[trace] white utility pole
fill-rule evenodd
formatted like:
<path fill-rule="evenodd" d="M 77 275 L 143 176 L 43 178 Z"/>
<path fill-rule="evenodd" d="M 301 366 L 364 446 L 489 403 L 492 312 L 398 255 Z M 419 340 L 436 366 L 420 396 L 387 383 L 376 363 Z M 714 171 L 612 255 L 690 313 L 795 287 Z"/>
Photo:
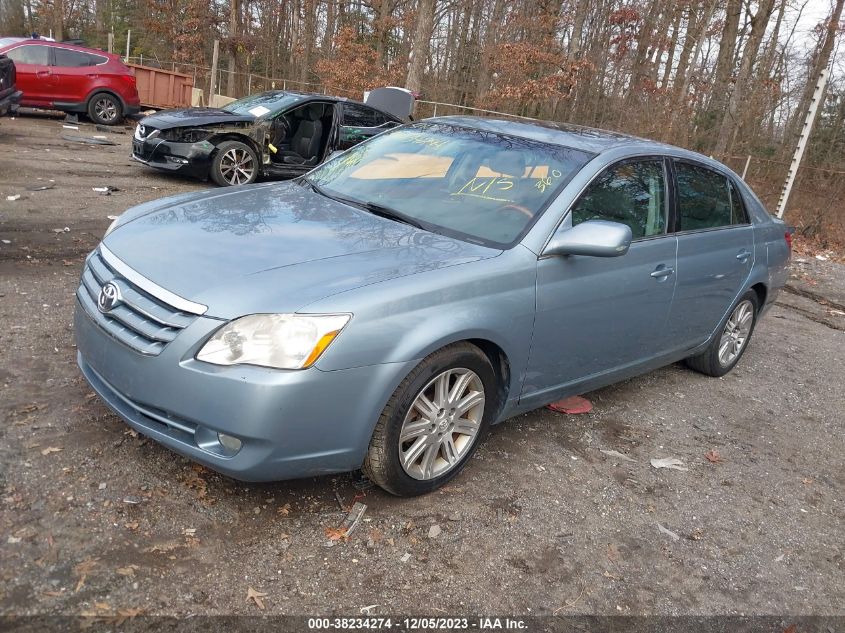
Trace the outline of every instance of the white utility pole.
<path fill-rule="evenodd" d="M 215 40 L 213 46 L 213 51 L 211 71 L 209 89 L 208 106 L 213 107 L 213 101 L 217 88 L 217 75 L 219 51 L 219 40 Z"/>
<path fill-rule="evenodd" d="M 823 94 L 826 84 L 829 70 L 826 68 L 821 71 L 806 117 L 792 161 L 790 165 L 786 181 L 782 189 L 777 210 L 777 217 L 782 218 L 802 159 Z"/>
<path fill-rule="evenodd" d="M 126 53 L 125 60 L 125 62 L 128 63 L 130 55 L 131 30 L 132 29 L 128 30 L 127 31 Z"/>

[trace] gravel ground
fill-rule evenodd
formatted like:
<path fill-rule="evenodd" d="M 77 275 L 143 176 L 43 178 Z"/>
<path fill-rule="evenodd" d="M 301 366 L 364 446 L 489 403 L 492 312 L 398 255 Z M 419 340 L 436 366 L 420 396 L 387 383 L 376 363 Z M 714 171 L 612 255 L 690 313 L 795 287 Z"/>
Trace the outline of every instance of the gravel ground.
<path fill-rule="evenodd" d="M 29 117 L 0 122 L 0 336 L 0 614 L 359 614 L 362 606 L 379 605 L 371 613 L 450 615 L 458 613 L 554 614 L 845 614 L 845 499 L 845 390 L 845 266 L 810 258 L 799 264 L 791 286 L 760 324 L 741 364 L 724 379 L 707 378 L 676 365 L 587 395 L 596 406 L 590 415 L 566 416 L 542 408 L 496 427 L 461 476 L 438 493 L 411 500 L 393 498 L 349 475 L 271 484 L 243 484 L 205 470 L 132 432 L 90 393 L 76 367 L 70 315 L 82 260 L 115 215 L 132 204 L 206 185 L 160 175 L 128 161 L 130 133 L 109 135 L 119 146 L 91 147 L 61 140 L 61 120 Z M 326 529 L 339 527 L 354 500 L 368 504 L 364 518 L 348 540 L 330 541 Z M 652 468 L 649 458 L 680 458 L 687 471 Z M 263 594 L 264 612 L 247 596 L 250 588 Z M 120 189 L 106 197 L 91 190 L 107 184 Z M 632 461 L 601 452 L 618 450 Z M 78 134 L 99 133 L 84 124 Z M 52 190 L 27 191 L 48 183 Z"/>

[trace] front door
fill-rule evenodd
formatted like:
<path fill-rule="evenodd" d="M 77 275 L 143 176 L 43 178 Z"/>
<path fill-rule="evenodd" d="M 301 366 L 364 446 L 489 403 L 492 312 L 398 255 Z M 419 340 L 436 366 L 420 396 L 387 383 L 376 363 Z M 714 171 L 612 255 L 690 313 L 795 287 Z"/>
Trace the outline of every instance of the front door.
<path fill-rule="evenodd" d="M 675 349 L 691 348 L 707 340 L 719 324 L 737 297 L 750 273 L 754 260 L 753 230 L 739 192 L 729 177 L 693 162 L 675 161 L 674 166 L 677 186 L 678 250 L 677 289 L 667 330 L 667 337 Z"/>
<path fill-rule="evenodd" d="M 662 157 L 627 160 L 609 167 L 589 186 L 572 208 L 570 216 L 559 231 L 588 220 L 599 219 L 624 223 L 631 227 L 633 241 L 627 254 L 617 257 L 570 256 L 542 258 L 538 261 L 535 328 L 523 396 L 552 399 L 555 392 L 582 380 L 636 364 L 660 355 L 663 350 L 662 339 L 675 289 L 676 237 L 667 233 L 667 172 Z"/>
<path fill-rule="evenodd" d="M 7 51 L 6 55 L 15 62 L 17 88 L 23 92 L 23 103 L 28 106 L 51 106 L 53 101 L 52 95 L 55 83 L 50 62 L 50 47 L 38 44 L 26 44 Z"/>

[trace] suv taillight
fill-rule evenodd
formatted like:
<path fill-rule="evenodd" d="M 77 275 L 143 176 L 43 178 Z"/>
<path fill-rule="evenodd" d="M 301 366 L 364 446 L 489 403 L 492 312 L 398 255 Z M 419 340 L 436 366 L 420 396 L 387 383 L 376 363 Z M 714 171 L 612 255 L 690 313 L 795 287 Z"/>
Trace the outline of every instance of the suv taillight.
<path fill-rule="evenodd" d="M 784 238 L 789 249 L 792 250 L 792 235 L 790 231 L 786 231 L 784 235 Z"/>

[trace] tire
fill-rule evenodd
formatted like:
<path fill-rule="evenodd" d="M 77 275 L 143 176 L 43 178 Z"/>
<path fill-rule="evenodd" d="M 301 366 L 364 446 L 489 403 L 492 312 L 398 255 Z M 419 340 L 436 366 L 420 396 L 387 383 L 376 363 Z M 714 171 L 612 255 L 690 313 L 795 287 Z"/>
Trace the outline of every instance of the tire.
<path fill-rule="evenodd" d="M 384 490 L 398 496 L 415 496 L 431 492 L 455 477 L 462 469 L 486 434 L 497 409 L 497 379 L 489 360 L 478 348 L 468 343 L 456 343 L 427 356 L 399 385 L 385 407 L 375 427 L 363 468 L 365 475 Z M 417 398 L 424 395 L 430 404 L 437 403 L 438 385 L 455 395 L 453 404 L 461 402 L 470 407 L 461 415 L 460 407 L 450 408 L 433 407 L 428 416 L 424 415 Z M 400 443 L 400 431 L 413 438 Z M 483 405 L 478 399 L 479 392 L 483 398 Z"/>
<path fill-rule="evenodd" d="M 720 325 L 716 335 L 705 350 L 700 354 L 685 359 L 686 365 L 696 371 L 714 377 L 724 376 L 734 368 L 744 353 L 748 346 L 756 324 L 759 311 L 759 300 L 755 290 L 749 290 L 738 299 Z M 720 355 L 720 350 L 723 345 L 728 345 L 724 353 Z M 741 344 L 737 337 L 741 337 Z"/>
<path fill-rule="evenodd" d="M 260 166 L 256 153 L 250 146 L 239 141 L 226 141 L 219 145 L 212 161 L 210 175 L 213 181 L 220 186 L 229 186 L 249 184 L 255 182 L 259 174 Z"/>
<path fill-rule="evenodd" d="M 98 93 L 90 97 L 87 108 L 89 118 L 95 123 L 105 125 L 116 125 L 122 122 L 123 118 L 123 107 L 120 99 L 109 93 Z"/>

